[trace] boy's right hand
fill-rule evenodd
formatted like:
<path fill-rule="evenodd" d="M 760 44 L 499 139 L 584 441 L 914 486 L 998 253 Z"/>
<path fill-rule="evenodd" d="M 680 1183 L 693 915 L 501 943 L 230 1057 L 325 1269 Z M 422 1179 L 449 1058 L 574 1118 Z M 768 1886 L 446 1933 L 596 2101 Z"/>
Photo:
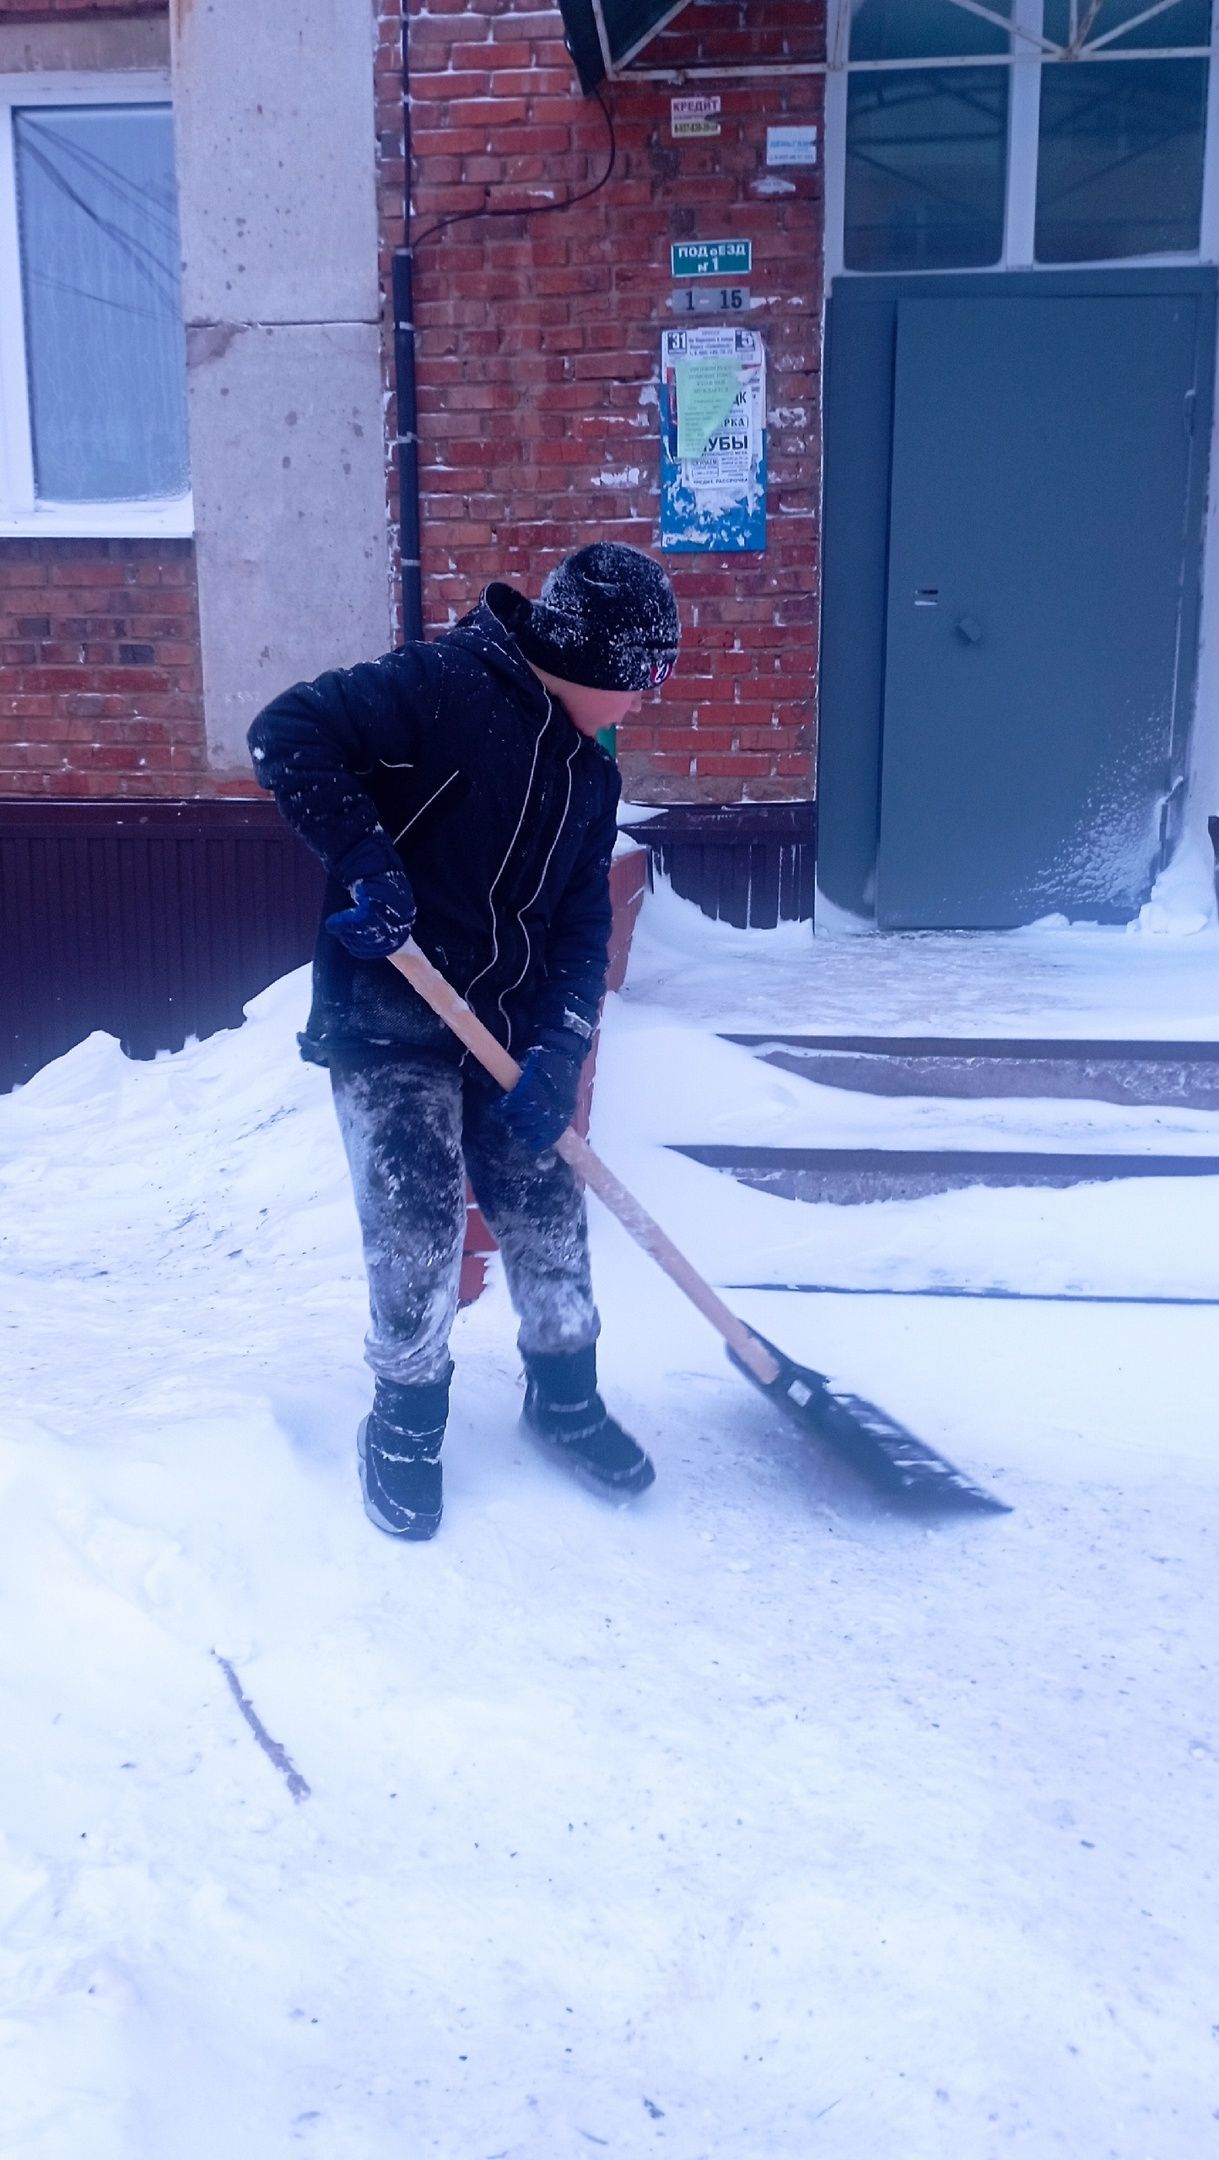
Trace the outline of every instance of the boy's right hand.
<path fill-rule="evenodd" d="M 354 906 L 327 916 L 324 927 L 354 956 L 365 959 L 384 958 L 397 951 L 407 942 L 416 914 L 416 901 L 411 883 L 403 871 L 384 871 L 357 879 L 352 888 Z"/>

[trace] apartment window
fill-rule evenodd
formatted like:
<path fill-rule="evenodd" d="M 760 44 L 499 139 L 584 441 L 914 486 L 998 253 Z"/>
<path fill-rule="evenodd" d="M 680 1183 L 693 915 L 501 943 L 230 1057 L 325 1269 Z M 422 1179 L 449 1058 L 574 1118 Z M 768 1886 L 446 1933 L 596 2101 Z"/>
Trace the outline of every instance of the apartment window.
<path fill-rule="evenodd" d="M 0 533 L 181 534 L 191 530 L 185 394 L 185 361 L 171 112 L 163 81 L 148 79 L 45 77 L 0 79 Z"/>

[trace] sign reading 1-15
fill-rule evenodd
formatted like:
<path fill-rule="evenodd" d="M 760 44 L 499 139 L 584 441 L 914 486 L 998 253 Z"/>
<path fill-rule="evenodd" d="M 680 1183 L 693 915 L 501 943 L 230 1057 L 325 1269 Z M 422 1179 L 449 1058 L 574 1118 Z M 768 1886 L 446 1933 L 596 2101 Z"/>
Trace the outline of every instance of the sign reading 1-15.
<path fill-rule="evenodd" d="M 671 311 L 680 314 L 738 313 L 748 310 L 751 296 L 749 288 L 738 286 L 707 287 L 703 286 L 688 286 L 672 292 L 667 303 Z"/>

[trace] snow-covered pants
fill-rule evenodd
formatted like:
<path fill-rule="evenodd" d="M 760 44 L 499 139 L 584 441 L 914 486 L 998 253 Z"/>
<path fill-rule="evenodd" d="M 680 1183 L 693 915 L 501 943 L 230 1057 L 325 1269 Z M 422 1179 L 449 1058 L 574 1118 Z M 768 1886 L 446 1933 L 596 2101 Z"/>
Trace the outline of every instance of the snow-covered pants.
<path fill-rule="evenodd" d="M 532 1156 L 488 1116 L 494 1100 L 483 1081 L 437 1058 L 421 1057 L 332 1069 L 331 1080 L 362 1231 L 372 1319 L 364 1350 L 374 1374 L 406 1386 L 446 1379 L 450 1369 L 448 1342 L 457 1306 L 466 1213 L 466 1175 L 502 1253 L 509 1291 L 520 1322 L 518 1341 L 522 1353 L 571 1353 L 595 1342 L 600 1324 L 592 1294 L 583 1194 L 569 1166 L 557 1155 Z"/>

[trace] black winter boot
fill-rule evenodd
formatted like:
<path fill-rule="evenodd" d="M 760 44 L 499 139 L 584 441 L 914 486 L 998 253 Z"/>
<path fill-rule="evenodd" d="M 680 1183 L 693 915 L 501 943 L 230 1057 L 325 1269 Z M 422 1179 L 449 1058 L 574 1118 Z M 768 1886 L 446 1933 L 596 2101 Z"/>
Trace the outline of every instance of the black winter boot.
<path fill-rule="evenodd" d="M 595 1345 L 571 1354 L 525 1354 L 527 1384 L 522 1420 L 531 1434 L 603 1492 L 625 1498 L 644 1491 L 655 1479 L 654 1467 L 644 1451 L 609 1414 L 597 1390 Z"/>
<path fill-rule="evenodd" d="M 377 1526 L 391 1535 L 420 1541 L 434 1536 L 442 1516 L 442 1472 L 439 1457 L 447 1418 L 449 1375 L 442 1381 L 418 1386 L 405 1386 L 377 1378 L 372 1411 L 360 1426 L 358 1438 L 361 1483 L 366 1513 Z"/>

